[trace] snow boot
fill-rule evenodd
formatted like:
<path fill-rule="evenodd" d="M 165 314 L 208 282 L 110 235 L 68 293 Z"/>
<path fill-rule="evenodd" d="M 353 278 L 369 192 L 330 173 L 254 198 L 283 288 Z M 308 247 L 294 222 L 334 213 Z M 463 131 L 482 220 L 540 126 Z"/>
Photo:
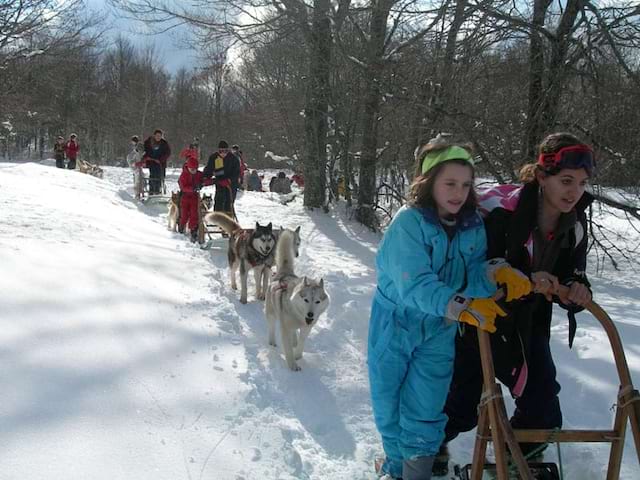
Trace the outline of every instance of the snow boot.
<path fill-rule="evenodd" d="M 192 230 L 190 233 L 191 242 L 194 243 L 198 242 L 197 241 L 198 232 L 197 229 L 196 230 Z"/>
<path fill-rule="evenodd" d="M 432 476 L 432 469 L 435 457 L 436 456 L 421 456 L 411 459 L 406 459 L 403 461 L 402 478 L 404 480 L 430 480 Z"/>
<path fill-rule="evenodd" d="M 447 445 L 446 443 L 443 443 L 434 459 L 434 461 L 432 469 L 432 473 L 434 477 L 446 476 L 448 473 L 448 469 L 449 461 L 450 457 Z"/>
<path fill-rule="evenodd" d="M 184 234 L 185 232 L 185 225 L 179 225 L 178 227 L 178 231 L 180 234 Z"/>

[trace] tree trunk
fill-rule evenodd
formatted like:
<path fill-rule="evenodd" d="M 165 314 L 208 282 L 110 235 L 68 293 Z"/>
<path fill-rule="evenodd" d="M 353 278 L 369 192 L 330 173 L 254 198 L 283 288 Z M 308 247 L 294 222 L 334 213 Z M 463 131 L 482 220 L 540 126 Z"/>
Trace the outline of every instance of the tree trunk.
<path fill-rule="evenodd" d="M 305 145 L 306 153 L 303 163 L 305 183 L 304 198 L 304 206 L 312 208 L 323 207 L 325 202 L 326 172 L 327 115 L 330 85 L 329 78 L 331 57 L 332 37 L 330 21 L 330 0 L 315 0 L 312 21 L 312 29 L 310 33 L 310 63 L 308 84 L 306 94 L 305 117 Z"/>
<path fill-rule="evenodd" d="M 542 108 L 544 93 L 543 89 L 544 69 L 544 43 L 540 33 L 535 29 L 544 27 L 545 18 L 547 10 L 551 4 L 551 0 L 534 0 L 532 24 L 530 37 L 529 58 L 529 77 L 528 110 L 524 146 L 525 158 L 533 158 L 535 155 L 536 145 L 539 142 L 544 130 L 542 123 Z"/>
<path fill-rule="evenodd" d="M 378 124 L 380 97 L 380 83 L 384 68 L 383 61 L 384 47 L 389 13 L 393 0 L 373 0 L 367 56 L 368 62 L 365 83 L 362 149 L 360 159 L 358 199 L 356 214 L 357 220 L 370 228 L 378 230 L 378 223 L 374 208 L 376 199 L 377 128 Z"/>

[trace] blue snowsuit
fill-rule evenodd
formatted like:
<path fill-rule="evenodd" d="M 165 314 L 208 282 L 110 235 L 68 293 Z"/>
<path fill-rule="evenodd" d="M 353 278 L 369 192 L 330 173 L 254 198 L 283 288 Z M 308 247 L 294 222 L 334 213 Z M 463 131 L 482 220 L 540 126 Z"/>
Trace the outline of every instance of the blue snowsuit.
<path fill-rule="evenodd" d="M 457 292 L 473 297 L 487 297 L 495 294 L 495 283 L 486 274 L 486 239 L 482 218 L 473 210 L 459 215 L 456 231 L 450 240 L 435 210 L 404 206 L 395 216 L 380 245 L 376 260 L 378 287 L 372 303 L 368 342 L 368 363 L 373 412 L 377 428 L 381 434 L 386 458 L 382 471 L 396 477 L 401 477 L 403 459 L 435 455 L 443 439 L 447 418 L 443 411 L 453 372 L 455 345 L 456 322 L 444 317 L 449 300 Z"/>

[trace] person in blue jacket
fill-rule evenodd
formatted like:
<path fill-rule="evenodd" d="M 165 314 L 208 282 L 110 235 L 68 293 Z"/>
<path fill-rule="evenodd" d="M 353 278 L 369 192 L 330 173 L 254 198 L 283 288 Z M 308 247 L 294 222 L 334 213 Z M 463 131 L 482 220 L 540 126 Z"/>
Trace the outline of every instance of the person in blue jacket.
<path fill-rule="evenodd" d="M 482 219 L 476 211 L 473 158 L 469 147 L 446 143 L 439 137 L 416 151 L 417 168 L 416 177 L 411 186 L 408 204 L 398 211 L 382 239 L 376 259 L 378 283 L 371 310 L 368 344 L 368 366 L 373 411 L 376 426 L 381 435 L 385 456 L 379 472 L 389 478 L 408 480 L 430 480 L 433 461 L 443 439 L 447 418 L 443 411 L 453 372 L 456 332 L 464 322 L 492 333 L 496 316 L 507 315 L 491 297 L 496 291 L 496 282 L 507 286 L 507 301 L 529 294 L 532 285 L 525 276 L 501 259 L 486 260 L 486 239 Z"/>

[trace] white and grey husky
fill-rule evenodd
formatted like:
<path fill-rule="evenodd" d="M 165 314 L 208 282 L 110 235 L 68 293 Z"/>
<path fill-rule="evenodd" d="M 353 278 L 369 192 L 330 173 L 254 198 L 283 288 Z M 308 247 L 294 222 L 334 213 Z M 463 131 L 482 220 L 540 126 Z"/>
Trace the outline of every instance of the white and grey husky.
<path fill-rule="evenodd" d="M 271 268 L 274 262 L 274 249 L 277 239 L 276 233 L 272 228 L 272 222 L 265 226 L 256 223 L 256 227 L 252 229 L 244 229 L 233 219 L 221 212 L 215 212 L 204 215 L 205 224 L 215 224 L 221 227 L 229 236 L 228 258 L 230 273 L 230 281 L 232 289 L 237 290 L 236 271 L 240 272 L 241 289 L 240 303 L 247 304 L 247 278 L 250 270 L 254 271 L 256 286 L 256 297 L 259 301 L 264 299 L 271 273 Z"/>
<path fill-rule="evenodd" d="M 297 371 L 301 369 L 296 361 L 302 357 L 305 342 L 313 326 L 329 306 L 329 297 L 325 291 L 323 279 L 317 281 L 306 277 L 299 278 L 294 271 L 294 259 L 297 255 L 300 242 L 299 228 L 295 231 L 286 229 L 280 233 L 276 249 L 275 259 L 277 271 L 267 291 L 265 307 L 265 315 L 268 321 L 269 341 L 271 345 L 276 346 L 275 333 L 276 323 L 279 323 L 282 344 L 287 364 L 291 370 Z"/>

